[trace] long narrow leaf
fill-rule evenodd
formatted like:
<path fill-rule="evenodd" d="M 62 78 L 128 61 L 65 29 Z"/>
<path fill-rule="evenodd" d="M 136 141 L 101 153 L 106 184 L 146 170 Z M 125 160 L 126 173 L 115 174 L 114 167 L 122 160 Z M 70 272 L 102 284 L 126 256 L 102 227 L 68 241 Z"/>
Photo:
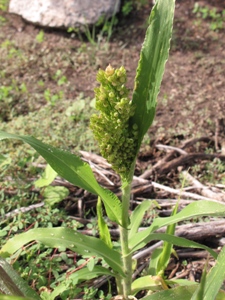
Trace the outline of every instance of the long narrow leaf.
<path fill-rule="evenodd" d="M 26 299 L 39 300 L 40 298 L 36 292 L 30 288 L 28 284 L 22 279 L 12 267 L 11 265 L 6 262 L 4 258 L 0 257 L 0 294 L 2 293 L 8 295 L 15 296 L 14 299 L 18 298 L 19 299 Z M 8 299 L 6 295 L 4 299 Z"/>
<path fill-rule="evenodd" d="M 0 256 L 4 257 L 8 257 L 19 249 L 26 244 L 34 240 L 42 243 L 47 246 L 55 248 L 65 247 L 82 255 L 98 256 L 104 259 L 114 271 L 119 273 L 119 274 L 123 275 L 119 252 L 109 248 L 104 242 L 97 238 L 84 235 L 71 229 L 67 228 L 55 227 L 57 228 L 42 228 L 32 229 L 24 233 L 18 235 L 8 240 L 6 244 L 2 248 L 0 252 Z"/>
<path fill-rule="evenodd" d="M 225 216 L 225 206 L 224 204 L 201 200 L 201 201 L 194 202 L 185 207 L 184 209 L 175 215 L 170 217 L 162 218 L 156 218 L 153 222 L 151 226 L 145 230 L 137 233 L 136 235 L 131 238 L 129 242 L 129 246 L 131 249 L 134 248 L 136 249 L 138 246 L 138 250 L 140 244 L 145 245 L 143 242 L 149 235 L 150 234 L 154 232 L 158 229 L 162 227 L 192 218 L 204 216 L 221 216 L 221 217 Z"/>
<path fill-rule="evenodd" d="M 0 300 L 32 300 L 30 298 L 26 298 L 17 296 L 12 296 L 4 295 L 0 295 Z"/>
<path fill-rule="evenodd" d="M 193 294 L 197 288 L 199 286 L 195 285 L 191 285 L 193 286 L 183 286 L 177 287 L 173 289 L 162 291 L 156 293 L 152 295 L 147 296 L 141 299 L 144 300 L 170 300 L 168 299 L 177 300 L 190 300 Z M 225 293 L 224 291 L 220 291 L 216 298 L 209 298 L 206 300 L 225 300 Z"/>
<path fill-rule="evenodd" d="M 138 205 L 132 213 L 130 219 L 130 226 L 129 235 L 129 239 L 134 236 L 137 232 L 140 225 L 143 219 L 143 217 L 145 213 L 152 205 L 152 201 L 146 200 L 139 205 Z"/>
<path fill-rule="evenodd" d="M 132 248 L 132 252 L 137 250 L 143 247 L 148 243 L 151 241 L 156 240 L 162 240 L 172 244 L 175 245 L 182 247 L 197 248 L 204 249 L 210 253 L 214 258 L 217 258 L 217 253 L 212 250 L 208 247 L 204 245 L 202 245 L 193 241 L 188 240 L 184 238 L 171 235 L 164 233 L 152 233 L 154 234 L 150 234 L 140 243 L 134 247 L 131 246 L 133 246 L 131 242 L 130 247 Z"/>
<path fill-rule="evenodd" d="M 225 247 L 223 247 L 218 257 L 215 265 L 210 271 L 206 278 L 204 285 L 203 294 L 202 300 L 215 299 L 225 279 Z M 191 299 L 191 300 L 198 299 L 196 295 L 198 295 L 199 290 L 201 290 L 201 283 L 200 286 Z M 225 300 L 225 295 L 224 298 Z"/>
<path fill-rule="evenodd" d="M 110 248 L 112 248 L 113 247 L 109 230 L 107 225 L 103 217 L 102 208 L 102 204 L 100 196 L 99 198 L 98 196 L 97 209 L 98 223 L 99 233 L 101 240 Z"/>
<path fill-rule="evenodd" d="M 147 275 L 149 276 L 143 276 L 139 278 L 134 281 L 133 281 L 131 289 L 132 289 L 132 295 L 134 295 L 138 293 L 139 291 L 150 290 L 160 290 L 162 287 L 162 281 L 164 280 L 157 276 L 153 276 Z"/>
<path fill-rule="evenodd" d="M 148 274 L 152 276 L 156 276 L 158 272 L 157 269 L 158 271 L 158 263 L 161 256 L 161 254 L 163 250 L 162 248 L 157 248 L 152 252 L 151 257 L 149 264 Z"/>
<path fill-rule="evenodd" d="M 104 203 L 108 216 L 111 220 L 116 222 L 117 224 L 121 224 L 122 217 L 121 204 L 119 199 L 110 191 L 102 187 L 98 184 L 90 167 L 88 164 L 84 162 L 77 156 L 68 152 L 60 150 L 54 147 L 44 143 L 30 136 L 21 136 L 0 131 L 0 140 L 10 138 L 17 139 L 29 144 L 31 146 L 44 158 L 59 175 L 73 184 L 101 197 Z"/>
<path fill-rule="evenodd" d="M 191 299 L 192 300 L 203 300 L 204 296 L 203 297 L 206 286 L 206 264 L 202 273 L 201 280 L 201 282 L 198 287 Z"/>
<path fill-rule="evenodd" d="M 77 282 L 87 280 L 89 280 L 96 277 L 103 275 L 113 276 L 113 273 L 111 272 L 107 269 L 101 266 L 94 266 L 94 267 L 91 272 L 87 269 L 89 268 L 83 268 L 79 270 L 76 272 L 72 273 L 69 277 L 70 280 L 73 279 L 73 281 Z"/>
<path fill-rule="evenodd" d="M 70 288 L 71 288 L 70 285 L 71 280 L 72 280 L 74 285 L 76 285 L 78 282 L 83 281 L 89 280 L 96 277 L 104 275 L 109 276 L 113 276 L 113 273 L 111 272 L 107 269 L 103 267 L 99 266 L 94 266 L 93 270 L 90 272 L 87 268 L 83 268 L 73 273 L 68 277 L 68 281 L 66 280 L 64 280 L 60 283 L 59 284 L 50 295 L 48 300 L 55 300 L 61 293 Z"/>
<path fill-rule="evenodd" d="M 170 217 L 164 218 L 157 218 L 155 219 L 150 227 L 151 231 L 153 232 L 161 227 L 180 222 L 181 221 L 186 220 L 190 218 L 193 218 L 205 216 L 221 216 L 221 217 L 225 216 L 225 204 L 202 200 L 191 203 L 187 206 L 178 213 L 175 215 Z"/>
<path fill-rule="evenodd" d="M 166 242 L 164 242 L 163 245 L 161 254 L 158 261 L 157 270 L 157 274 L 163 276 L 165 269 L 166 269 L 170 259 L 171 253 L 173 249 L 173 244 Z M 175 234 L 176 224 L 175 222 L 174 224 L 167 225 L 166 233 L 172 235 L 174 235 Z M 177 202 L 173 210 L 171 215 L 173 216 L 177 214 L 178 209 L 179 205 L 178 202 Z"/>
<path fill-rule="evenodd" d="M 172 34 L 173 19 L 175 6 L 175 0 L 161 0 L 156 3 L 150 15 L 150 24 L 147 30 L 146 35 L 140 55 L 140 58 L 136 74 L 135 83 L 132 102 L 136 105 L 135 113 L 131 120 L 131 124 L 138 124 L 139 135 L 138 140 L 140 146 L 143 137 L 149 128 L 154 118 L 158 94 L 162 79 L 165 67 L 165 64 L 168 58 L 170 45 L 170 41 Z"/>

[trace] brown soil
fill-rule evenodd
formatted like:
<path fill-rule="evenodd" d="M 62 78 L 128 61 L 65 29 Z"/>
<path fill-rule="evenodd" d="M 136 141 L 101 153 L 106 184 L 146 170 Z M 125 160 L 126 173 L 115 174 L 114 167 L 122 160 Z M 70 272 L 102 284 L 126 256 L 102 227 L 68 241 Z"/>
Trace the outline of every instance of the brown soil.
<path fill-rule="evenodd" d="M 158 104 L 155 121 L 149 131 L 151 149 L 148 144 L 142 148 L 137 166 L 136 174 L 139 175 L 154 165 L 165 156 L 164 152 L 155 147 L 157 143 L 178 147 L 186 150 L 189 154 L 197 152 L 204 156 L 192 156 L 178 163 L 172 160 L 179 158 L 177 152 L 170 156 L 166 162 L 174 162 L 163 169 L 162 164 L 145 178 L 155 181 L 160 178 L 170 186 L 176 187 L 179 171 L 190 166 L 195 162 L 205 160 L 210 161 L 219 156 L 224 162 L 225 126 L 225 32 L 224 28 L 214 31 L 210 29 L 211 19 L 199 18 L 192 12 L 196 1 L 192 0 L 177 0 L 173 36 L 170 54 L 158 99 Z M 105 68 L 109 63 L 115 67 L 124 65 L 128 72 L 128 84 L 131 90 L 132 88 L 140 50 L 145 35 L 146 21 L 152 6 L 150 2 L 143 7 L 126 18 L 119 16 L 120 22 L 109 44 L 101 45 L 98 49 L 87 42 L 83 43 L 79 38 L 72 38 L 70 34 L 54 29 L 45 29 L 45 37 L 42 43 L 34 43 L 34 39 L 40 31 L 39 27 L 27 23 L 17 16 L 1 12 L 1 15 L 7 19 L 0 37 L 0 43 L 6 39 L 16 41 L 16 48 L 27 46 L 27 53 L 35 52 L 37 57 L 28 61 L 23 65 L 18 66 L 7 71 L 7 76 L 25 82 L 30 92 L 37 93 L 42 92 L 36 83 L 41 79 L 47 82 L 49 86 L 56 89 L 51 81 L 51 77 L 58 68 L 66 75 L 70 83 L 65 93 L 68 99 L 74 99 L 82 92 L 87 96 L 94 97 L 93 90 L 96 84 L 96 71 L 100 68 Z M 171 194 L 167 192 L 160 192 L 153 188 L 136 194 L 137 197 L 144 197 L 167 198 Z M 201 0 L 198 4 L 211 8 L 216 7 L 219 13 L 225 9 L 225 0 Z M 207 148 L 211 148 L 214 157 L 207 157 L 203 155 Z M 42 97 L 31 109 L 36 109 L 45 103 Z M 196 269 L 197 276 L 202 268 L 203 262 L 198 262 Z M 185 146 L 185 142 L 192 138 L 199 138 L 189 144 Z M 201 165 L 199 173 L 203 170 Z"/>
<path fill-rule="evenodd" d="M 154 124 L 150 130 L 150 137 L 155 139 L 180 136 L 191 137 L 202 135 L 213 137 L 217 131 L 220 145 L 224 137 L 224 113 L 225 106 L 224 95 L 225 87 L 224 82 L 225 46 L 224 29 L 215 31 L 210 30 L 210 24 L 213 20 L 198 18 L 192 12 L 195 0 L 177 1 L 172 44 L 169 60 L 167 64 L 160 94 L 158 100 L 158 106 Z M 28 54 L 35 50 L 38 58 L 31 60 L 25 65 L 18 66 L 8 75 L 25 82 L 32 93 L 37 91 L 37 81 L 43 79 L 51 87 L 52 83 L 49 77 L 55 72 L 54 64 L 69 78 L 70 84 L 66 92 L 68 98 L 74 98 L 82 92 L 86 95 L 93 96 L 93 89 L 96 84 L 96 71 L 100 68 L 105 68 L 109 63 L 116 67 L 124 64 L 128 72 L 129 79 L 128 85 L 132 88 L 140 50 L 145 32 L 147 18 L 151 9 L 151 4 L 147 4 L 145 7 L 125 19 L 121 17 L 121 22 L 106 49 L 102 47 L 94 50 L 89 43 L 85 45 L 78 38 L 74 38 L 62 31 L 51 29 L 45 29 L 45 38 L 41 44 L 34 43 L 34 39 L 39 32 L 40 28 L 27 23 L 17 16 L 7 14 L 3 16 L 8 20 L 5 25 L 0 40 L 7 39 L 16 41 L 16 47 L 29 47 Z M 215 1 L 205 0 L 198 3 L 203 6 L 214 7 L 220 12 L 225 8 L 224 1 Z M 42 66 L 45 58 L 47 66 Z M 29 68 L 29 78 L 25 71 Z M 83 53 L 79 54 L 83 46 Z"/>
<path fill-rule="evenodd" d="M 224 104 L 224 81 L 225 45 L 224 30 L 213 31 L 209 28 L 211 20 L 198 18 L 192 12 L 195 1 L 183 0 L 177 2 L 171 51 L 158 101 L 158 107 L 154 125 L 150 131 L 152 136 L 159 137 L 159 135 L 166 136 L 173 134 L 189 136 L 195 136 L 200 133 L 215 135 L 215 121 L 223 119 Z M 35 45 L 41 60 L 44 56 L 48 57 L 51 52 L 55 53 L 58 48 L 59 57 L 54 57 L 55 61 L 70 81 L 70 98 L 75 98 L 81 91 L 86 95 L 93 96 L 93 89 L 96 84 L 96 70 L 107 67 L 108 62 L 114 66 L 124 65 L 128 72 L 130 89 L 132 88 L 140 50 L 145 32 L 147 18 L 152 7 L 148 3 L 143 9 L 134 13 L 121 22 L 108 46 L 109 50 L 101 49 L 92 54 L 88 51 L 76 61 L 76 53 L 83 43 L 78 39 L 71 39 L 69 35 L 61 31 L 50 29 L 45 29 L 45 40 L 39 46 Z M 31 46 L 34 38 L 39 33 L 39 28 L 25 22 L 17 16 L 6 14 L 7 22 L 4 27 L 4 34 L 0 38 L 9 38 L 17 41 L 17 47 L 26 45 Z M 44 74 L 38 65 L 31 63 L 27 66 L 34 75 L 27 81 L 33 86 Z M 206 0 L 198 3 L 203 6 L 215 7 L 221 12 L 225 7 L 224 1 L 214 1 Z M 9 75 L 20 76 L 21 80 L 26 80 L 26 71 L 25 68 Z M 70 61 L 65 64 L 62 58 L 62 50 Z M 48 66 L 49 74 L 54 68 L 54 59 Z"/>

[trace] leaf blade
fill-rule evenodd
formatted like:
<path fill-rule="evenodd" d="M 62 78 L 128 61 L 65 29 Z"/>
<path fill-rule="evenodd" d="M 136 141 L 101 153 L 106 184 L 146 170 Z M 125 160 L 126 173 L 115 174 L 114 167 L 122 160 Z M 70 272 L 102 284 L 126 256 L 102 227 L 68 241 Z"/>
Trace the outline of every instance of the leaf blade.
<path fill-rule="evenodd" d="M 4 258 L 0 257 L 0 293 L 2 293 L 13 296 L 19 296 L 18 299 L 28 299 L 39 300 L 40 298 L 36 292 L 30 288 L 26 282 L 22 279 L 12 267 L 9 263 L 6 262 Z M 26 297 L 24 298 L 19 298 L 21 297 Z"/>
<path fill-rule="evenodd" d="M 129 244 L 131 249 L 135 248 L 142 243 L 142 245 L 143 245 L 142 241 L 150 234 L 160 228 L 172 224 L 192 218 L 196 217 L 205 216 L 225 216 L 225 205 L 220 203 L 216 203 L 211 201 L 207 201 L 202 200 L 195 202 L 194 202 L 185 207 L 183 210 L 176 214 L 176 215 L 164 218 L 160 218 L 160 217 L 155 219 L 150 227 L 142 231 L 137 233 L 135 236 L 130 239 Z"/>
<path fill-rule="evenodd" d="M 204 249 L 207 251 L 215 258 L 217 257 L 217 253 L 212 250 L 208 247 L 204 245 L 202 245 L 193 241 L 185 239 L 186 238 L 179 237 L 164 233 L 154 233 L 150 234 L 140 243 L 135 247 L 132 248 L 132 251 L 136 251 L 144 246 L 151 241 L 156 240 L 162 240 L 177 246 L 184 247 L 197 248 Z M 131 246 L 132 247 L 132 243 Z"/>
<path fill-rule="evenodd" d="M 130 220 L 129 239 L 133 237 L 136 234 L 141 223 L 145 212 L 152 206 L 152 202 L 148 200 L 144 200 L 146 201 L 142 201 L 142 203 L 136 207 L 134 211 L 132 213 L 130 219 Z"/>
<path fill-rule="evenodd" d="M 131 120 L 131 124 L 138 124 L 139 136 L 138 142 L 140 146 L 143 137 L 150 126 L 154 118 L 159 90 L 164 72 L 166 62 L 168 58 L 171 38 L 172 34 L 173 20 L 175 5 L 175 0 L 158 0 L 152 10 L 150 17 L 150 24 L 147 30 L 145 38 L 140 55 L 140 59 L 138 65 L 136 75 L 132 101 L 136 106 L 135 113 Z"/>
<path fill-rule="evenodd" d="M 99 197 L 98 196 L 97 207 L 97 214 L 98 222 L 99 234 L 102 241 L 105 242 L 106 246 L 107 244 L 109 248 L 111 248 L 113 247 L 109 230 L 107 225 L 103 217 L 102 208 L 101 198 Z"/>
<path fill-rule="evenodd" d="M 44 244 L 50 247 L 57 248 L 64 247 L 76 252 L 80 253 L 82 255 L 98 256 L 103 258 L 110 266 L 114 271 L 120 273 L 118 274 L 124 275 L 120 258 L 119 252 L 109 248 L 104 242 L 97 238 L 89 236 L 84 235 L 71 229 L 62 227 L 57 227 L 53 228 L 40 228 L 32 229 L 24 233 L 15 236 L 9 240 L 7 242 L 0 251 L 0 256 L 7 257 L 12 254 L 18 250 L 23 246 L 31 241 L 35 240 Z"/>
<path fill-rule="evenodd" d="M 206 280 L 204 286 L 203 296 L 201 299 L 205 300 L 210 299 L 216 299 L 217 296 L 225 278 L 225 247 L 223 247 L 217 258 L 216 264 L 212 268 L 206 277 Z M 201 282 L 198 288 L 191 299 L 197 299 L 198 291 L 199 289 L 200 291 L 201 284 Z M 225 300 L 225 295 L 224 298 Z"/>
<path fill-rule="evenodd" d="M 29 144 L 32 147 L 40 154 L 59 175 L 73 184 L 101 197 L 104 203 L 108 216 L 111 220 L 116 222 L 117 224 L 121 224 L 122 218 L 122 214 L 121 203 L 119 199 L 111 191 L 104 188 L 100 186 L 96 180 L 92 171 L 89 165 L 81 160 L 79 157 L 66 151 L 63 151 L 42 142 L 31 136 L 21 136 L 0 131 L 0 139 L 17 139 Z"/>

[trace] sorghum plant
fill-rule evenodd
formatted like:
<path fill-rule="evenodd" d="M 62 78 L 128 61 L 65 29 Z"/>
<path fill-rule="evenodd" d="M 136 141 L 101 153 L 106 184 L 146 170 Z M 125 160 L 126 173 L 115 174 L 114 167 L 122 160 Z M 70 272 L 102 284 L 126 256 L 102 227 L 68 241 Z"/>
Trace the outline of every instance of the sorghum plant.
<path fill-rule="evenodd" d="M 220 287 L 225 277 L 225 248 L 223 248 L 219 256 L 210 248 L 174 235 L 176 223 L 194 217 L 206 215 L 225 215 L 225 204 L 206 201 L 197 201 L 189 205 L 177 214 L 177 205 L 171 217 L 153 219 L 151 226 L 140 232 L 138 230 L 145 212 L 151 207 L 151 201 L 145 201 L 140 205 L 129 215 L 131 185 L 134 173 L 136 158 L 143 138 L 154 118 L 157 100 L 165 65 L 169 51 L 175 4 L 175 0 L 158 0 L 152 10 L 146 35 L 141 52 L 131 100 L 126 85 L 126 70 L 122 67 L 115 69 L 110 65 L 104 70 L 99 71 L 97 77 L 100 86 L 95 89 L 97 114 L 92 116 L 90 125 L 99 144 L 100 152 L 111 164 L 113 168 L 121 177 L 121 184 L 122 195 L 121 200 L 110 191 L 98 184 L 89 165 L 73 154 L 57 149 L 32 137 L 22 136 L 0 132 L 0 139 L 15 138 L 27 143 L 33 147 L 51 166 L 58 174 L 72 183 L 98 196 L 97 208 L 99 231 L 100 238 L 90 237 L 68 228 L 42 228 L 32 229 L 9 240 L 1 249 L 0 254 L 3 258 L 11 255 L 26 244 L 34 240 L 54 248 L 64 247 L 81 255 L 98 257 L 104 260 L 104 265 L 94 265 L 90 273 L 89 268 L 77 271 L 73 275 L 76 281 L 89 279 L 102 275 L 109 275 L 115 278 L 117 286 L 117 295 L 114 299 L 135 299 L 136 294 L 140 291 L 146 291 L 147 295 L 143 298 L 152 300 L 165 299 L 185 300 L 192 299 L 225 299 Z M 165 277 L 164 272 L 169 260 L 173 245 L 206 249 L 218 262 L 208 275 L 204 275 L 201 284 L 191 283 L 187 281 L 169 280 Z M 150 261 L 148 270 L 146 275 L 136 279 L 132 277 L 136 262 L 133 256 L 140 249 L 144 247 L 152 240 L 160 240 L 164 241 L 162 248 L 155 250 Z M 109 230 L 102 214 L 103 204 L 107 215 L 110 219 L 118 224 L 120 232 L 119 242 L 120 248 L 116 247 L 112 241 Z M 52 300 L 70 287 L 66 282 L 62 282 L 48 297 Z M 25 290 L 17 292 L 21 285 L 14 281 L 16 287 L 12 293 L 29 297 L 29 293 Z M 156 230 L 167 225 L 166 233 L 157 233 Z M 8 283 L 4 280 L 0 273 L 4 285 Z"/>

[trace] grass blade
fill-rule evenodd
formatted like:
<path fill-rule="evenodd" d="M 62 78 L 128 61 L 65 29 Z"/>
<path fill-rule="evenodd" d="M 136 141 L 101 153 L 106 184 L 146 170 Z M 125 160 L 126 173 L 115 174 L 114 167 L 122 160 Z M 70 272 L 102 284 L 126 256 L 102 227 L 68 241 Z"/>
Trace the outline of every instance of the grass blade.
<path fill-rule="evenodd" d="M 132 213 L 130 219 L 130 226 L 129 235 L 129 239 L 133 237 L 137 232 L 140 225 L 143 219 L 143 217 L 146 211 L 153 205 L 152 202 L 153 201 L 145 200 L 139 205 L 138 205 Z"/>
<path fill-rule="evenodd" d="M 4 257 L 8 257 L 19 249 L 26 244 L 34 240 L 40 242 L 49 247 L 56 248 L 64 247 L 76 252 L 82 255 L 97 256 L 103 258 L 116 273 L 117 271 L 120 275 L 124 275 L 123 272 L 119 252 L 109 248 L 104 242 L 97 238 L 89 236 L 84 235 L 71 229 L 67 228 L 55 227 L 57 228 L 42 228 L 32 229 L 24 233 L 18 235 L 8 240 L 6 244 L 2 248 L 0 252 L 0 256 Z"/>
<path fill-rule="evenodd" d="M 99 197 L 98 196 L 97 208 L 98 226 L 99 230 L 99 234 L 102 241 L 105 242 L 106 246 L 107 244 L 109 248 L 111 248 L 113 247 L 109 230 L 107 225 L 103 217 L 102 208 L 101 198 Z"/>
<path fill-rule="evenodd" d="M 204 293 L 202 299 L 201 297 L 202 300 L 215 299 L 225 279 L 225 246 L 224 246 L 219 254 L 217 258 L 216 264 L 210 271 L 206 278 L 204 285 Z M 190 300 L 198 299 L 200 298 L 195 298 L 198 293 L 199 289 L 200 291 L 201 283 L 199 287 L 199 288 Z M 225 295 L 224 298 L 222 299 L 225 299 Z"/>
<path fill-rule="evenodd" d="M 214 258 L 217 258 L 217 253 L 212 250 L 208 247 L 204 245 L 202 245 L 193 241 L 188 240 L 184 238 L 171 235 L 164 233 L 152 233 L 154 234 L 150 234 L 144 239 L 141 242 L 137 243 L 136 242 L 134 238 L 132 242 L 131 240 L 130 247 L 132 248 L 132 252 L 136 251 L 144 246 L 151 241 L 156 240 L 162 240 L 172 244 L 175 245 L 182 247 L 197 248 L 204 249 L 210 253 Z M 134 242 L 135 246 L 131 243 Z"/>
<path fill-rule="evenodd" d="M 132 101 L 136 106 L 135 113 L 131 120 L 131 124 L 138 124 L 139 135 L 138 140 L 140 146 L 143 137 L 149 128 L 154 118 L 158 94 L 162 79 L 165 67 L 165 64 L 168 58 L 170 43 L 172 32 L 173 20 L 175 5 L 175 0 L 158 0 L 152 10 L 149 20 L 150 24 L 147 30 L 145 38 L 140 55 L 140 58 L 136 74 Z"/>
<path fill-rule="evenodd" d="M 207 201 L 202 200 L 200 201 L 194 202 L 185 207 L 182 211 L 173 216 L 164 218 L 160 218 L 160 217 L 155 219 L 150 227 L 143 231 L 137 233 L 130 241 L 130 248 L 135 249 L 138 247 L 138 250 L 141 246 L 140 245 L 144 246 L 146 244 L 142 242 L 153 232 L 162 227 L 192 218 L 204 216 L 221 216 L 221 217 L 225 216 L 225 206 L 224 204 Z"/>
<path fill-rule="evenodd" d="M 121 223 L 122 217 L 121 204 L 119 199 L 110 191 L 100 186 L 96 180 L 92 171 L 89 165 L 81 160 L 79 157 L 66 151 L 63 151 L 42 142 L 38 140 L 31 136 L 21 136 L 0 131 L 0 140 L 10 138 L 17 139 L 29 144 L 32 147 L 40 154 L 59 175 L 73 184 L 82 188 L 92 193 L 100 196 L 103 201 L 109 218 L 119 224 Z"/>
<path fill-rule="evenodd" d="M 177 300 L 190 300 L 192 296 L 196 289 L 197 289 L 198 285 L 193 285 L 191 286 L 183 286 L 177 287 L 173 289 L 162 291 L 156 293 L 152 295 L 147 296 L 141 299 L 144 300 L 166 300 L 170 299 Z M 206 300 L 213 300 L 211 299 L 219 300 L 223 300 L 225 299 L 225 295 L 224 291 L 220 291 L 216 298 L 209 298 Z"/>
<path fill-rule="evenodd" d="M 164 274 L 164 272 L 169 262 L 171 254 L 173 250 L 173 244 L 166 242 L 163 243 L 162 251 L 159 258 L 157 268 L 157 275 L 163 276 Z M 175 222 L 174 224 L 167 225 L 166 233 L 172 235 L 174 235 L 175 234 L 176 224 Z M 177 202 L 172 212 L 172 216 L 176 215 L 178 210 L 179 202 Z"/>
<path fill-rule="evenodd" d="M 0 293 L 8 295 L 15 296 L 14 299 L 26 299 L 39 300 L 40 298 L 36 292 L 29 287 L 27 283 L 23 280 L 11 266 L 11 265 L 6 262 L 4 258 L 0 257 Z M 9 296 L 3 296 L 6 297 L 2 299 L 9 299 Z"/>

